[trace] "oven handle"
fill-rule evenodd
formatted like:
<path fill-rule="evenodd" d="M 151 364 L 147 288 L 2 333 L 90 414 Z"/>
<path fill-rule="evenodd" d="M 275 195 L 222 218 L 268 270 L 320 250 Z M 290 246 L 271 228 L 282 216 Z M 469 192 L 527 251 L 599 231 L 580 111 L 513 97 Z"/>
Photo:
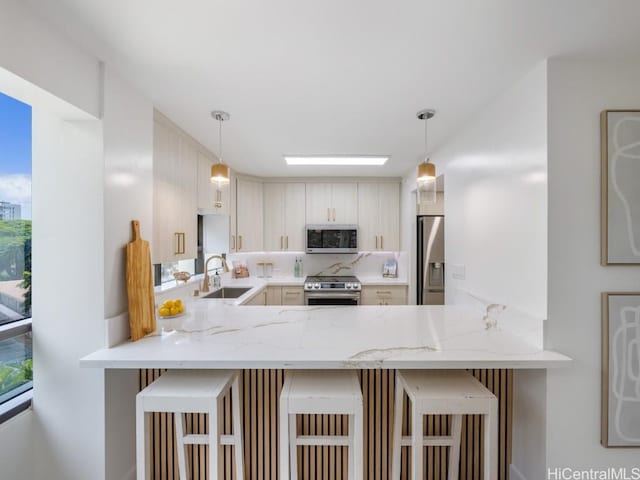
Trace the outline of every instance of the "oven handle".
<path fill-rule="evenodd" d="M 355 293 L 346 292 L 342 293 L 338 292 L 305 292 L 305 298 L 325 298 L 329 299 L 334 298 L 360 298 L 360 293 L 353 292 Z"/>

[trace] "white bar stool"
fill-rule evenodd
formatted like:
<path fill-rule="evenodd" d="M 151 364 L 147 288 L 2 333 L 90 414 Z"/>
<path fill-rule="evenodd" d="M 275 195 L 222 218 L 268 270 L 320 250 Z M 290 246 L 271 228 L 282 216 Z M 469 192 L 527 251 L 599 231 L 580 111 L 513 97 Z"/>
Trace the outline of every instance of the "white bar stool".
<path fill-rule="evenodd" d="M 361 388 L 355 371 L 332 371 L 288 371 L 280 397 L 280 480 L 297 480 L 297 445 L 316 446 L 347 446 L 349 451 L 348 479 L 353 480 L 361 480 L 363 475 L 363 402 Z M 339 414 L 348 415 L 348 435 L 297 435 L 296 418 L 297 414 Z"/>
<path fill-rule="evenodd" d="M 176 432 L 176 438 L 180 479 L 185 480 L 189 478 L 188 464 L 186 460 L 187 445 L 209 445 L 209 459 L 210 479 L 222 478 L 222 454 L 224 445 L 234 445 L 237 478 L 244 479 L 244 472 L 238 372 L 221 370 L 176 370 L 165 372 L 153 383 L 136 395 L 136 436 L 137 480 L 150 480 L 150 451 L 151 438 L 150 421 L 152 412 L 174 413 Z M 208 434 L 187 434 L 182 416 L 186 413 L 209 413 Z M 230 389 L 232 396 L 233 435 L 222 435 L 222 400 Z"/>
<path fill-rule="evenodd" d="M 400 480 L 400 468 L 401 446 L 411 446 L 411 480 L 423 480 L 423 446 L 450 446 L 448 470 L 448 480 L 457 480 L 459 467 L 462 415 L 467 414 L 484 414 L 484 480 L 497 480 L 497 463 L 498 407 L 497 398 L 476 379 L 465 371 L 455 370 L 397 370 L 396 375 L 393 441 L 392 476 L 393 480 Z M 423 436 L 423 415 L 453 415 L 450 436 Z M 405 390 L 410 398 L 412 411 L 411 436 L 402 437 L 401 431 L 404 394 Z"/>

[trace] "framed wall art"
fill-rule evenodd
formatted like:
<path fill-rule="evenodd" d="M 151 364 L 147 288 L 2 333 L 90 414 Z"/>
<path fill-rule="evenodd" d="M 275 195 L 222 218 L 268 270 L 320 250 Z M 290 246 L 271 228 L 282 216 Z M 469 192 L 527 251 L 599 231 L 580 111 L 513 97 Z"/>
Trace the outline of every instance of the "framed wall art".
<path fill-rule="evenodd" d="M 601 115 L 602 196 L 601 257 L 601 265 L 625 265 L 640 264 L 640 110 L 605 110 Z"/>
<path fill-rule="evenodd" d="M 602 293 L 602 407 L 601 444 L 606 447 L 640 447 L 640 365 L 640 292 L 636 293 Z"/>

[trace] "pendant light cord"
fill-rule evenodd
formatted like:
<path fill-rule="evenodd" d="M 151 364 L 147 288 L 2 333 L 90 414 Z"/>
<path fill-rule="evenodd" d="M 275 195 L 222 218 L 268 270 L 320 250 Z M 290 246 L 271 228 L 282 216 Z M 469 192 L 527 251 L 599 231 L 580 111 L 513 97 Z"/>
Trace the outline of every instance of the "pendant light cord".
<path fill-rule="evenodd" d="M 428 117 L 425 117 L 424 122 L 425 120 L 425 162 L 426 164 L 429 160 L 428 143 Z"/>
<path fill-rule="evenodd" d="M 219 163 L 221 164 L 223 163 L 222 148 L 222 124 L 223 122 L 221 118 L 219 120 Z"/>

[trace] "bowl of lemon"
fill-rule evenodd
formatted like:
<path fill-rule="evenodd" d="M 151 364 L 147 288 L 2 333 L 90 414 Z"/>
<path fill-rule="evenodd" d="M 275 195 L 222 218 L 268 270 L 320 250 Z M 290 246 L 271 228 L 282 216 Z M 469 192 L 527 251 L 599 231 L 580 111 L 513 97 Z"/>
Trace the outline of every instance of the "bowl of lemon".
<path fill-rule="evenodd" d="M 180 299 L 173 300 L 166 300 L 158 309 L 158 314 L 163 318 L 174 318 L 183 315 L 185 312 L 185 307 Z"/>

